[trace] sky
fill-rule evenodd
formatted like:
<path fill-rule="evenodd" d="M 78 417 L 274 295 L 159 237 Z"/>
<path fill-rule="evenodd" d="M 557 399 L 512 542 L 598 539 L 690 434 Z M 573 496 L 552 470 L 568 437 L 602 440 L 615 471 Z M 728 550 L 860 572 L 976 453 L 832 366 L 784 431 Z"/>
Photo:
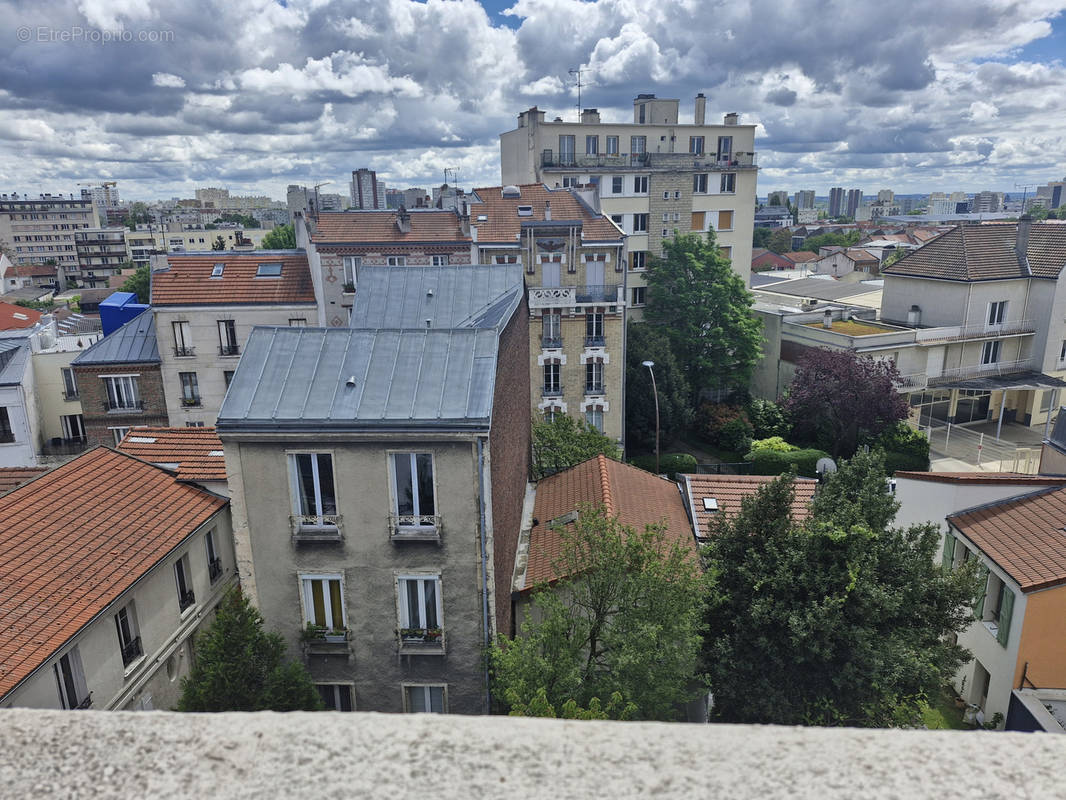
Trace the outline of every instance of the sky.
<path fill-rule="evenodd" d="M 584 106 L 599 108 L 604 121 L 631 121 L 633 97 L 644 92 L 681 99 L 681 121 L 691 120 L 693 97 L 705 92 L 708 122 L 737 111 L 743 123 L 757 123 L 758 191 L 812 189 L 823 195 L 832 186 L 913 193 L 992 190 L 1020 193 L 1022 187 L 1066 176 L 1066 0 L 941 0 L 937 3 L 809 0 L 656 0 L 280 0 L 41 0 L 31 3 L 0 0 L 4 24 L 0 36 L 0 191 L 77 193 L 79 184 L 115 180 L 124 199 L 190 197 L 196 187 L 223 186 L 235 194 L 267 194 L 282 200 L 287 184 L 334 182 L 320 191 L 346 193 L 351 169 L 370 166 L 390 186 L 433 186 L 453 167 L 463 187 L 500 184 L 498 134 L 515 127 L 517 113 L 536 104 L 552 117 L 576 118 L 576 92 L 569 69 L 582 69 Z"/>

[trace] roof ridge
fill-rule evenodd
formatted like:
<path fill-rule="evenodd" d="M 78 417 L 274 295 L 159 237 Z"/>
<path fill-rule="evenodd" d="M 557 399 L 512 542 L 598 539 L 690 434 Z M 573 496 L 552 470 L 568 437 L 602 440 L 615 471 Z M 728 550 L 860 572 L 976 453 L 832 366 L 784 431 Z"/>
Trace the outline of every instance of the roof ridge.
<path fill-rule="evenodd" d="M 614 517 L 616 513 L 611 489 L 606 456 L 600 453 L 597 457 L 598 472 L 601 484 L 602 500 L 606 515 L 609 517 Z"/>
<path fill-rule="evenodd" d="M 945 519 L 954 520 L 966 515 L 1002 506 L 1018 503 L 1025 503 L 1047 494 L 1062 492 L 1066 492 L 1066 487 L 1058 486 L 1048 486 L 1029 492 L 980 504 L 960 510 L 948 515 Z"/>

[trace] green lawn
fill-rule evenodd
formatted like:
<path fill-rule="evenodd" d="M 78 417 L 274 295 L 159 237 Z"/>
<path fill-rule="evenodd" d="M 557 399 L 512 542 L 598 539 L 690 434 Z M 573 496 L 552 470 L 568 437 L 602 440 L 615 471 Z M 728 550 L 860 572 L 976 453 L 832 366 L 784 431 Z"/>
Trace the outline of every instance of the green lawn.
<path fill-rule="evenodd" d="M 969 730 L 969 727 L 962 722 L 964 709 L 957 708 L 954 702 L 955 692 L 945 687 L 931 705 L 927 705 L 923 711 L 923 721 L 927 729 L 933 730 L 942 729 Z"/>

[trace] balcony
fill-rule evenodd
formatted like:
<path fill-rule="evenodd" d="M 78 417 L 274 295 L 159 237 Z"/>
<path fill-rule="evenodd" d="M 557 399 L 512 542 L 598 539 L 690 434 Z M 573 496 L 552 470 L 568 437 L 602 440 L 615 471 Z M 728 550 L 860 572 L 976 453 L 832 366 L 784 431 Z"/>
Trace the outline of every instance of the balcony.
<path fill-rule="evenodd" d="M 1003 376 L 1021 372 L 1032 371 L 1035 367 L 1034 359 L 1029 358 L 1011 361 L 1002 361 L 985 364 L 974 364 L 943 370 L 939 375 L 928 375 L 928 385 L 933 386 L 956 380 L 964 380 L 970 378 Z"/>
<path fill-rule="evenodd" d="M 576 301 L 578 304 L 587 303 L 601 303 L 616 304 L 620 303 L 619 294 L 620 284 L 608 284 L 606 285 L 588 285 L 576 287 Z"/>
<path fill-rule="evenodd" d="M 438 655 L 443 654 L 444 650 L 443 632 L 441 628 L 401 628 L 398 632 L 400 653 L 407 655 Z"/>
<path fill-rule="evenodd" d="M 624 302 L 620 295 L 621 285 L 617 284 L 599 285 L 544 287 L 529 287 L 529 308 L 553 308 L 568 307 L 583 304 L 602 304 L 620 305 Z"/>
<path fill-rule="evenodd" d="M 601 381 L 600 383 L 585 383 L 584 394 L 587 396 L 602 396 L 605 392 L 604 385 Z"/>
<path fill-rule="evenodd" d="M 301 633 L 301 637 L 305 654 L 310 655 L 333 656 L 350 656 L 350 631 L 346 628 L 331 629 L 309 622 Z"/>
<path fill-rule="evenodd" d="M 193 589 L 189 589 L 179 594 L 179 610 L 183 612 L 194 604 L 195 604 L 195 595 Z"/>
<path fill-rule="evenodd" d="M 144 400 L 128 401 L 113 401 L 110 400 L 102 402 L 103 410 L 109 413 L 134 413 L 143 412 L 144 404 Z"/>
<path fill-rule="evenodd" d="M 394 542 L 411 541 L 424 541 L 441 542 L 442 521 L 440 516 L 428 515 L 390 514 L 390 540 Z"/>
<path fill-rule="evenodd" d="M 210 560 L 208 565 L 209 569 L 209 579 L 213 584 L 222 575 L 223 571 L 222 563 L 220 558 L 217 557 Z"/>
<path fill-rule="evenodd" d="M 124 666 L 128 666 L 135 661 L 142 655 L 143 651 L 141 643 L 141 638 L 137 636 L 121 648 L 121 654 Z"/>
<path fill-rule="evenodd" d="M 542 152 L 541 166 L 545 168 L 582 169 L 628 169 L 634 167 L 643 167 L 647 165 L 649 153 L 599 154 L 580 155 L 573 153 L 556 153 L 552 150 L 547 149 Z"/>
<path fill-rule="evenodd" d="M 561 384 L 552 386 L 546 385 L 542 387 L 542 397 L 563 397 L 563 388 Z"/>
<path fill-rule="evenodd" d="M 195 408 L 202 407 L 202 399 L 198 396 L 194 397 L 181 397 L 181 404 L 183 408 Z"/>
<path fill-rule="evenodd" d="M 597 170 L 613 170 L 628 171 L 634 168 L 732 171 L 757 169 L 757 153 L 740 151 L 720 156 L 715 153 L 690 153 L 686 152 L 664 153 L 586 154 L 559 153 L 547 149 L 542 152 L 541 167 L 550 169 Z"/>
<path fill-rule="evenodd" d="M 179 358 L 188 358 L 195 357 L 195 348 L 190 346 L 183 347 L 174 347 L 175 356 Z"/>
<path fill-rule="evenodd" d="M 601 335 L 595 335 L 593 336 L 586 336 L 584 339 L 585 348 L 601 348 L 605 347 L 605 336 Z"/>
<path fill-rule="evenodd" d="M 290 515 L 290 522 L 291 537 L 294 544 L 334 544 L 343 542 L 342 521 L 342 515 Z"/>
<path fill-rule="evenodd" d="M 57 456 L 74 455 L 85 451 L 89 446 L 88 440 L 82 437 L 67 439 L 56 437 L 47 441 L 42 445 L 41 452 L 41 456 Z"/>
<path fill-rule="evenodd" d="M 1025 320 L 1008 321 L 998 325 L 990 325 L 986 323 L 981 323 L 959 326 L 943 326 L 926 329 L 919 329 L 915 331 L 915 341 L 924 343 L 972 340 L 1034 334 L 1036 330 L 1036 323 L 1032 320 Z"/>
<path fill-rule="evenodd" d="M 549 337 L 551 336 L 542 336 L 542 349 L 558 349 L 562 347 L 562 340 L 561 336 Z"/>
<path fill-rule="evenodd" d="M 220 345 L 219 350 L 219 356 L 238 356 L 240 353 L 239 345 L 233 344 L 229 344 L 227 345 Z"/>

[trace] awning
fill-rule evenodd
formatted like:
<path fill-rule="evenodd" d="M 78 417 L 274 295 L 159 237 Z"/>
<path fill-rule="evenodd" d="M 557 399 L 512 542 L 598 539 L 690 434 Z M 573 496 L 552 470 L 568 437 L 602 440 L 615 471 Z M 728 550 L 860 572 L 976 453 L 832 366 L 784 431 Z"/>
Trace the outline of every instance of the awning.
<path fill-rule="evenodd" d="M 1066 387 L 1066 381 L 1038 372 L 1020 372 L 1012 374 L 999 376 L 985 376 L 934 383 L 930 382 L 929 389 L 961 389 L 974 391 L 1033 390 L 1061 388 Z"/>

